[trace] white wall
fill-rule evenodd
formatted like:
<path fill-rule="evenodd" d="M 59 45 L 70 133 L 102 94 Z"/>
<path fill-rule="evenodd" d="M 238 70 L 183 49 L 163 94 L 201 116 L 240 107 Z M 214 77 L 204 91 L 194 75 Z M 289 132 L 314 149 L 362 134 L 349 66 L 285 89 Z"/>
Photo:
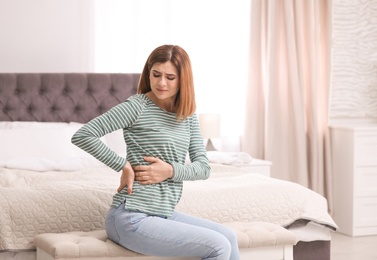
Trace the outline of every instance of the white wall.
<path fill-rule="evenodd" d="M 150 52 L 159 45 L 168 43 L 181 45 L 189 54 L 193 65 L 198 113 L 220 113 L 222 117 L 222 134 L 226 136 L 231 135 L 240 135 L 243 128 L 244 98 L 243 94 L 247 85 L 248 55 L 249 0 L 243 0 L 236 3 L 228 0 L 181 1 L 171 0 L 107 0 L 0 0 L 0 72 L 118 72 L 123 73 L 140 72 Z"/>
<path fill-rule="evenodd" d="M 330 115 L 332 122 L 377 122 L 377 1 L 373 0 L 333 0 L 333 24 L 332 89 Z"/>
<path fill-rule="evenodd" d="M 0 0 L 0 72 L 88 72 L 92 70 L 93 66 L 93 32 L 93 9 L 91 0 L 66 0 L 62 1 L 52 0 Z"/>
<path fill-rule="evenodd" d="M 95 52 L 96 44 L 94 32 L 95 20 L 95 1 L 91 0 L 0 0 L 0 72 L 89 72 L 94 71 L 99 72 L 95 65 L 95 56 L 102 59 L 106 54 L 101 56 Z M 333 0 L 333 28 L 332 89 L 330 111 L 330 122 L 349 120 L 364 120 L 377 122 L 377 1 L 371 0 Z M 221 104 L 211 98 L 208 108 L 202 106 L 213 91 L 210 84 L 203 84 L 199 87 L 203 90 L 198 92 L 199 96 L 203 96 L 205 101 L 198 101 L 203 112 L 217 112 L 210 109 Z M 200 59 L 192 55 L 194 66 L 202 67 Z M 201 85 L 201 78 L 207 77 L 199 74 L 196 81 Z M 228 106 L 220 105 L 221 109 L 228 111 Z M 206 58 L 212 62 L 216 62 L 214 57 Z M 219 87 L 220 93 L 225 93 L 216 83 L 215 88 Z M 225 85 L 233 87 L 231 80 Z M 237 125 L 232 122 L 226 125 Z M 128 32 L 119 32 L 120 35 Z M 221 81 L 221 77 L 215 76 Z"/>

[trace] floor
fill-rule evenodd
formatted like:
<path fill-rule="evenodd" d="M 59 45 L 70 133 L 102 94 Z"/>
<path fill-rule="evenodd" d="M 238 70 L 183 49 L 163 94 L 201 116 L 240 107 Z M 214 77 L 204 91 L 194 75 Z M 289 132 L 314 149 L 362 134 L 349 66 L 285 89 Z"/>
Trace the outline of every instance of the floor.
<path fill-rule="evenodd" d="M 332 233 L 331 256 L 331 260 L 377 260 L 377 236 L 372 236 L 352 237 L 344 235 L 340 233 Z"/>

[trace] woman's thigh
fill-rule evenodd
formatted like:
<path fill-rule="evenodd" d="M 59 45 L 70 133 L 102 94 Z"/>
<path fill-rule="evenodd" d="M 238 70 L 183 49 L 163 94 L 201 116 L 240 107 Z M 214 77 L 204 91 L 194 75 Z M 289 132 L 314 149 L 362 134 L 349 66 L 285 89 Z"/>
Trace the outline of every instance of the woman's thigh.
<path fill-rule="evenodd" d="M 197 217 L 183 213 L 176 211 L 175 211 L 173 215 L 170 219 L 175 221 L 184 223 L 196 226 L 198 226 L 210 229 L 218 232 L 222 234 L 231 240 L 234 239 L 238 240 L 237 239 L 235 232 L 229 228 L 219 223 L 214 222 L 209 220 Z"/>
<path fill-rule="evenodd" d="M 175 211 L 171 219 L 175 221 L 182 222 L 191 225 L 203 227 L 220 233 L 226 237 L 230 243 L 231 245 L 231 255 L 229 259 L 236 260 L 240 258 L 239 254 L 239 250 L 237 236 L 235 232 L 231 229 L 219 223 L 204 219 L 193 216 L 179 212 Z"/>
<path fill-rule="evenodd" d="M 106 222 L 106 228 L 109 238 L 115 242 L 129 249 L 142 254 L 158 256 L 192 256 L 208 260 L 213 259 L 223 260 L 236 259 L 231 257 L 232 245 L 228 238 L 220 232 L 206 227 L 203 223 L 198 225 L 194 224 L 194 219 L 189 220 L 186 224 L 183 219 L 191 219 L 178 213 L 169 219 L 147 215 L 142 213 L 125 210 L 123 203 L 119 208 L 110 210 Z"/>

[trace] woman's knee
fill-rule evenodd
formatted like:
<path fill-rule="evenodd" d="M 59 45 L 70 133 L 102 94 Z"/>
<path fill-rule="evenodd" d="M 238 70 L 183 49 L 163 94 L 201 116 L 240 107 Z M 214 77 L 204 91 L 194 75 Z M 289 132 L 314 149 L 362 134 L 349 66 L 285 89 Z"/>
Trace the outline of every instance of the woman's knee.
<path fill-rule="evenodd" d="M 232 229 L 226 226 L 222 225 L 221 224 L 221 228 L 218 231 L 222 234 L 229 240 L 232 245 L 235 243 L 237 244 L 237 236 L 236 232 Z"/>
<path fill-rule="evenodd" d="M 230 242 L 225 236 L 218 234 L 221 236 L 219 237 L 213 241 L 212 247 L 211 245 L 212 250 L 208 257 L 202 259 L 212 259 L 225 260 L 229 260 L 232 251 L 232 247 Z"/>
<path fill-rule="evenodd" d="M 238 243 L 238 239 L 237 235 L 235 231 L 229 228 L 228 227 L 229 236 L 228 234 L 228 239 L 229 239 L 231 243 Z"/>
<path fill-rule="evenodd" d="M 229 228 L 224 226 L 223 233 L 224 237 L 226 237 L 228 244 L 227 242 L 226 249 L 230 252 L 229 255 L 229 259 L 233 260 L 234 259 L 239 259 L 239 258 L 238 237 L 235 231 Z"/>
<path fill-rule="evenodd" d="M 231 255 L 229 259 L 232 260 L 238 260 L 240 259 L 238 243 L 238 239 L 237 235 L 235 231 L 231 229 L 229 229 L 230 231 L 228 238 L 231 246 Z"/>

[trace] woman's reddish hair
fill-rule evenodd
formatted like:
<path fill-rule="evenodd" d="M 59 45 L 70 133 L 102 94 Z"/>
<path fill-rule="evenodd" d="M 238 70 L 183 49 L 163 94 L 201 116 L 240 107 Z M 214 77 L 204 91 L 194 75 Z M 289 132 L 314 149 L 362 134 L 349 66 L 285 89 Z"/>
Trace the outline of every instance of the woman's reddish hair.
<path fill-rule="evenodd" d="M 138 90 L 139 94 L 151 91 L 150 80 L 150 70 L 155 63 L 164 63 L 170 61 L 176 68 L 178 72 L 179 86 L 179 90 L 176 97 L 175 103 L 177 118 L 179 120 L 184 120 L 195 112 L 196 108 L 195 93 L 194 88 L 192 68 L 189 56 L 184 49 L 176 45 L 163 45 L 152 51 L 145 64 L 139 81 Z"/>

